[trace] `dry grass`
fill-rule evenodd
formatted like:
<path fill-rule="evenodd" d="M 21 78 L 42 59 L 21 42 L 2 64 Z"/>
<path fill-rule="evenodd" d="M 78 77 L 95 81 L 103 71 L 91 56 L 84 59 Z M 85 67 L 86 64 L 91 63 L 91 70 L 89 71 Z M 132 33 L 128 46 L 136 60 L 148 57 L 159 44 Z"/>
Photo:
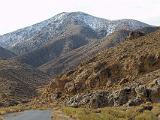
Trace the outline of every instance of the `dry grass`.
<path fill-rule="evenodd" d="M 70 116 L 79 120 L 132 120 L 130 119 L 139 120 L 158 120 L 158 117 L 156 116 L 160 115 L 160 104 L 155 104 L 153 110 L 151 111 L 145 111 L 141 113 L 137 111 L 142 108 L 140 107 L 134 107 L 130 108 L 120 107 L 109 107 L 98 109 L 92 110 L 94 109 L 82 108 L 75 108 L 67 107 L 63 108 L 64 113 L 69 116 Z"/>
<path fill-rule="evenodd" d="M 135 117 L 135 120 L 158 120 L 158 118 L 153 112 L 149 111 L 144 111 L 144 112 L 140 114 Z"/>

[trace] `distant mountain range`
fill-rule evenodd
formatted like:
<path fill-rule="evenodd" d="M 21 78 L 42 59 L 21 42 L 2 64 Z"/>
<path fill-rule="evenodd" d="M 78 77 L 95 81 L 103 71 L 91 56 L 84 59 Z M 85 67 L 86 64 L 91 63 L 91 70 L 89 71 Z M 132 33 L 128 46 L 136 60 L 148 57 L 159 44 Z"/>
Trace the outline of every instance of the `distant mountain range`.
<path fill-rule="evenodd" d="M 117 44 L 111 44 L 111 41 L 114 41 L 114 43 L 118 43 L 125 39 L 129 35 L 129 31 L 133 31 L 139 29 L 146 28 L 151 26 L 141 22 L 134 20 L 126 20 L 128 19 L 112 21 L 92 16 L 85 13 L 79 12 L 73 12 L 71 13 L 61 13 L 49 19 L 37 24 L 18 30 L 17 31 L 0 36 L 0 46 L 2 46 L 18 55 L 16 59 L 24 63 L 26 63 L 35 67 L 39 67 L 40 70 L 47 72 L 53 75 L 59 74 L 74 67 L 81 62 L 81 59 L 89 58 L 89 56 L 103 48 L 110 47 Z M 94 46 L 103 46 L 97 48 Z M 104 45 L 104 41 L 108 41 Z M 80 57 L 84 55 L 86 57 Z"/>
<path fill-rule="evenodd" d="M 76 26 L 76 25 L 90 29 L 96 33 L 97 37 L 102 38 L 116 31 L 124 29 L 127 30 L 134 30 L 139 29 L 144 27 L 148 27 L 150 26 L 146 24 L 135 20 L 126 20 L 128 19 L 112 21 L 92 16 L 85 13 L 79 12 L 73 12 L 71 13 L 61 13 L 57 15 L 54 16 L 54 17 L 34 25 L 16 31 L 11 33 L 6 34 L 0 37 L 0 46 L 1 46 L 10 50 L 19 55 L 22 55 L 42 47 L 52 42 L 56 41 L 57 38 L 63 35 L 69 30 L 69 27 L 73 25 Z"/>

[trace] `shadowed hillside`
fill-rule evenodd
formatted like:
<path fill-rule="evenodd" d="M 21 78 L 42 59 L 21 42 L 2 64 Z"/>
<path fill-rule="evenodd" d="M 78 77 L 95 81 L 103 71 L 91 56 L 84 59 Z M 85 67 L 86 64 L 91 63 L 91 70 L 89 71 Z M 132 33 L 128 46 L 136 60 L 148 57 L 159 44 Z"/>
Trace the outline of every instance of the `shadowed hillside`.
<path fill-rule="evenodd" d="M 0 59 L 4 59 L 9 58 L 16 56 L 16 55 L 8 50 L 4 49 L 5 48 L 0 47 Z"/>

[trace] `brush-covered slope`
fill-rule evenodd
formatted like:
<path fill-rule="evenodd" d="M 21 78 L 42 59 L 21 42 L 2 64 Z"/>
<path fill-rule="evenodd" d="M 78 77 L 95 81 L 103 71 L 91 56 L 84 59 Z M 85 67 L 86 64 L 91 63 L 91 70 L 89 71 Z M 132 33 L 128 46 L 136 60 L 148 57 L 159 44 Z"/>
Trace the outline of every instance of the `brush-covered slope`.
<path fill-rule="evenodd" d="M 85 45 L 81 47 L 71 51 L 65 54 L 63 54 L 55 59 L 51 60 L 48 62 L 40 66 L 39 69 L 43 71 L 51 74 L 52 75 L 57 75 L 66 72 L 66 71 L 74 69 L 80 62 L 87 60 L 92 57 L 99 52 L 100 52 L 105 49 L 111 47 L 113 47 L 122 42 L 127 38 L 131 36 L 134 37 L 139 37 L 149 33 L 152 32 L 156 31 L 159 28 L 155 27 L 149 27 L 145 28 L 133 31 L 124 30 L 116 31 L 104 38 L 100 40 L 91 42 L 90 44 Z M 133 33 L 134 35 L 134 36 L 132 35 Z"/>
<path fill-rule="evenodd" d="M 99 40 L 100 41 L 94 41 L 89 44 L 83 45 L 83 46 L 66 53 L 59 56 L 55 59 L 50 60 L 50 61 L 44 64 L 37 68 L 52 75 L 56 75 L 61 74 L 69 70 L 71 70 L 75 68 L 81 62 L 87 60 L 92 57 L 98 52 L 99 52 L 108 47 L 109 47 L 113 46 L 117 44 L 129 36 L 130 31 L 124 30 L 120 30 L 122 31 L 117 31 L 108 36 L 107 38 Z M 115 43 L 114 45 L 111 43 Z"/>
<path fill-rule="evenodd" d="M 47 84 L 49 80 L 49 76 L 48 75 L 25 64 L 22 64 L 16 61 L 12 60 L 0 60 L 0 107 L 3 106 L 8 106 L 18 104 L 18 103 L 27 101 L 33 97 L 34 97 L 37 95 L 37 91 L 36 90 L 39 86 Z"/>
<path fill-rule="evenodd" d="M 59 103 L 63 101 L 66 105 L 75 107 L 87 105 L 94 108 L 108 106 L 113 106 L 126 105 L 130 106 L 139 105 L 145 102 L 160 102 L 160 41 L 160 30 L 156 31 L 141 37 L 134 39 L 130 39 L 130 38 L 117 46 L 106 50 L 100 53 L 96 56 L 86 62 L 85 62 L 80 65 L 73 71 L 71 71 L 56 78 L 49 84 L 42 96 L 43 97 L 50 101 L 54 101 L 58 99 Z"/>
<path fill-rule="evenodd" d="M 9 58 L 16 56 L 16 55 L 8 50 L 4 49 L 5 48 L 0 47 L 0 59 L 4 59 Z"/>
<path fill-rule="evenodd" d="M 95 32 L 96 32 L 99 38 L 102 38 L 108 35 L 117 30 L 123 30 L 121 29 L 132 30 L 139 29 L 144 27 L 148 27 L 150 26 L 146 24 L 135 20 L 128 20 L 126 19 L 122 20 L 112 21 L 92 16 L 85 13 L 79 12 L 73 12 L 69 13 L 63 13 L 56 15 L 53 17 L 49 19 L 34 25 L 18 30 L 17 31 L 0 36 L 0 46 L 7 48 L 17 54 L 20 55 L 27 53 L 42 47 L 52 41 L 52 42 L 58 37 L 66 31 L 70 25 L 74 24 L 86 27 L 88 27 L 94 31 Z"/>

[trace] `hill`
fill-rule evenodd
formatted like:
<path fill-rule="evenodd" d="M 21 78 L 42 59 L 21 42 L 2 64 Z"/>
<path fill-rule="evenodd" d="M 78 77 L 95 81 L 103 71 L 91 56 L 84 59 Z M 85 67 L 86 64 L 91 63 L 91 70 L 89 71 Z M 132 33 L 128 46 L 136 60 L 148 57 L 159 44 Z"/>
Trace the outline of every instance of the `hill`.
<path fill-rule="evenodd" d="M 58 102 L 63 103 L 68 106 L 77 107 L 84 106 L 88 106 L 93 108 L 109 106 L 119 106 L 123 105 L 128 106 L 132 106 L 139 105 L 146 102 L 151 102 L 155 103 L 160 101 L 160 49 L 159 47 L 160 43 L 160 30 L 156 31 L 148 34 L 134 39 L 134 34 L 129 38 L 115 47 L 107 49 L 97 55 L 86 62 L 85 62 L 80 65 L 74 70 L 67 73 L 59 76 L 52 81 L 46 88 L 41 97 L 50 102 L 58 100 Z"/>
<path fill-rule="evenodd" d="M 37 95 L 37 91 L 36 89 L 41 86 L 47 84 L 49 80 L 49 76 L 48 75 L 25 64 L 23 64 L 13 60 L 0 60 L 0 99 L 0 107 L 9 106 L 15 105 L 22 102 L 26 102 Z"/>
<path fill-rule="evenodd" d="M 113 47 L 124 41 L 125 39 L 129 37 L 131 33 L 137 33 L 137 37 L 139 37 L 142 35 L 138 36 L 139 33 L 145 34 L 149 34 L 148 33 L 156 31 L 159 28 L 155 27 L 147 27 L 149 28 L 145 28 L 133 31 L 124 30 L 116 31 L 112 33 L 106 37 L 102 39 L 97 40 L 99 41 L 94 41 L 89 44 L 83 45 L 83 46 L 73 50 L 64 54 L 62 54 L 54 59 L 53 59 L 38 67 L 39 69 L 52 75 L 57 75 L 65 72 L 69 70 L 73 70 L 80 62 L 85 61 L 92 57 L 96 54 L 107 48 Z"/>

